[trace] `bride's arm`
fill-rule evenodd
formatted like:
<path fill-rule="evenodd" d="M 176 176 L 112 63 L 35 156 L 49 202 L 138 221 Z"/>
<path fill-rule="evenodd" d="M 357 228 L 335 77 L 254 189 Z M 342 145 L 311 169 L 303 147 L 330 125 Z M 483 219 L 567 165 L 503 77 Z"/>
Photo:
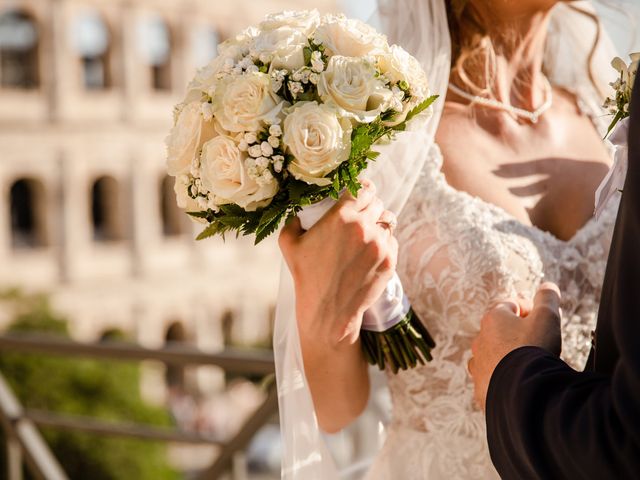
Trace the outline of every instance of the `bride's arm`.
<path fill-rule="evenodd" d="M 394 237 L 377 223 L 384 211 L 373 186 L 366 186 L 355 199 L 347 194 L 309 231 L 303 231 L 297 219 L 291 222 L 283 231 L 280 238 L 280 245 L 295 283 L 297 320 L 306 375 L 321 428 L 328 432 L 336 432 L 345 427 L 360 414 L 367 404 L 369 392 L 368 366 L 361 351 L 359 333 L 364 311 L 378 299 L 395 270 L 398 246 Z"/>

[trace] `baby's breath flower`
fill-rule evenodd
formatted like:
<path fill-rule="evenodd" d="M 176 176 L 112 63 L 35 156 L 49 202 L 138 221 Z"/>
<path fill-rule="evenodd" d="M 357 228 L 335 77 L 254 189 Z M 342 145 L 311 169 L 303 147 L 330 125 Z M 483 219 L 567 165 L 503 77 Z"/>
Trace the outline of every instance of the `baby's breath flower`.
<path fill-rule="evenodd" d="M 255 160 L 255 164 L 258 168 L 263 169 L 267 168 L 270 162 L 268 158 L 263 157 L 259 157 Z"/>
<path fill-rule="evenodd" d="M 296 99 L 298 95 L 304 92 L 304 88 L 300 82 L 293 81 L 288 82 L 288 87 L 293 98 Z"/>
<path fill-rule="evenodd" d="M 267 142 L 268 140 L 269 145 L 274 148 L 278 148 L 280 144 L 280 141 L 278 137 L 274 136 L 269 136 Z"/>
<path fill-rule="evenodd" d="M 267 142 L 262 142 L 261 147 L 261 151 L 263 156 L 265 157 L 269 157 L 274 154 L 273 153 L 273 147 Z"/>
<path fill-rule="evenodd" d="M 247 144 L 251 145 L 256 143 L 257 141 L 257 134 L 254 132 L 246 132 L 244 136 L 244 140 Z"/>
<path fill-rule="evenodd" d="M 206 122 L 210 122 L 213 118 L 214 113 L 213 110 L 212 104 L 208 102 L 202 104 L 202 113 L 203 117 Z"/>
<path fill-rule="evenodd" d="M 269 129 L 269 135 L 272 136 L 278 137 L 282 135 L 282 129 L 280 125 L 276 124 L 275 125 L 271 125 Z"/>
<path fill-rule="evenodd" d="M 282 171 L 285 158 L 281 155 L 277 155 L 272 157 L 274 169 L 275 172 L 279 173 Z"/>
<path fill-rule="evenodd" d="M 262 150 L 260 145 L 254 145 L 250 147 L 249 146 L 248 152 L 251 157 L 256 158 L 260 157 L 262 154 Z"/>
<path fill-rule="evenodd" d="M 248 142 L 247 143 L 244 139 L 239 142 L 238 147 L 240 151 L 245 152 L 247 151 L 249 147 Z"/>

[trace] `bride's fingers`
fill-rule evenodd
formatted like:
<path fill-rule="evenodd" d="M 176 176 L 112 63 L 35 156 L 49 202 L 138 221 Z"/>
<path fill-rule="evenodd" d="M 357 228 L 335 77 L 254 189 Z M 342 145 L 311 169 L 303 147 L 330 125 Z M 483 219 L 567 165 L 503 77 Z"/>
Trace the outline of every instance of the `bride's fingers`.
<path fill-rule="evenodd" d="M 394 232 L 397 226 L 397 218 L 395 214 L 391 211 L 385 210 L 378 219 L 377 224 L 381 226 L 391 234 Z"/>
<path fill-rule="evenodd" d="M 488 311 L 499 309 L 505 310 L 516 315 L 521 315 L 521 309 L 520 302 L 515 300 L 505 300 L 496 302 L 491 305 Z"/>
<path fill-rule="evenodd" d="M 341 208 L 347 206 L 352 208 L 357 211 L 362 211 L 372 202 L 375 197 L 376 191 L 375 185 L 371 182 L 367 181 L 362 181 L 362 187 L 358 192 L 357 196 L 353 196 L 347 191 L 343 193 L 336 206 L 337 208 Z"/>

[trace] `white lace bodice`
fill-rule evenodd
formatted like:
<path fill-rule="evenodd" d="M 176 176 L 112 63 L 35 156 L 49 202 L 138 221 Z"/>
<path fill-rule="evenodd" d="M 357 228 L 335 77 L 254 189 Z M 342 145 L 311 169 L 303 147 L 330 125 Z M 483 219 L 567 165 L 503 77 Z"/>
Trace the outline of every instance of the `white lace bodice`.
<path fill-rule="evenodd" d="M 493 478 L 497 474 L 491 465 L 486 444 L 484 417 L 473 402 L 473 386 L 466 370 L 472 340 L 479 330 L 481 317 L 494 301 L 522 294 L 533 296 L 543 279 L 557 282 L 563 293 L 563 358 L 576 369 L 583 369 L 589 353 L 591 332 L 595 327 L 599 299 L 617 207 L 613 201 L 597 222 L 593 218 L 569 241 L 562 241 L 536 227 L 524 225 L 502 209 L 450 187 L 441 172 L 442 156 L 435 146 L 431 157 L 400 219 L 398 234 L 401 250 L 398 270 L 413 307 L 435 338 L 434 361 L 422 367 L 388 376 L 394 407 L 390 437 L 377 462 L 377 478 L 386 478 L 385 469 L 402 479 L 424 479 Z"/>

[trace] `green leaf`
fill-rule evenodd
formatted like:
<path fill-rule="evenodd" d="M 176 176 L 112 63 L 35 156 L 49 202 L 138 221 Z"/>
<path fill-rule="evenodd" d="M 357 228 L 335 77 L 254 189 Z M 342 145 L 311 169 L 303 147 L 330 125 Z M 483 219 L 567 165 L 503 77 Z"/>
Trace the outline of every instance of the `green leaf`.
<path fill-rule="evenodd" d="M 304 47 L 303 51 L 304 57 L 304 65 L 306 66 L 310 64 L 313 51 L 310 47 Z"/>
<path fill-rule="evenodd" d="M 276 231 L 287 212 L 289 206 L 285 205 L 274 205 L 266 209 L 263 213 L 260 219 L 259 225 L 256 230 L 256 238 L 255 243 L 256 245 Z"/>
<path fill-rule="evenodd" d="M 209 212 L 205 211 L 200 211 L 198 212 L 186 212 L 187 214 L 188 215 L 195 218 L 208 219 L 209 217 Z"/>
<path fill-rule="evenodd" d="M 219 233 L 219 227 L 217 223 L 212 223 L 206 227 L 196 238 L 197 242 L 214 236 Z"/>
<path fill-rule="evenodd" d="M 430 107 L 435 101 L 435 100 L 439 98 L 439 95 L 433 95 L 422 102 L 413 109 L 408 113 L 404 123 L 408 123 L 415 117 Z"/>

